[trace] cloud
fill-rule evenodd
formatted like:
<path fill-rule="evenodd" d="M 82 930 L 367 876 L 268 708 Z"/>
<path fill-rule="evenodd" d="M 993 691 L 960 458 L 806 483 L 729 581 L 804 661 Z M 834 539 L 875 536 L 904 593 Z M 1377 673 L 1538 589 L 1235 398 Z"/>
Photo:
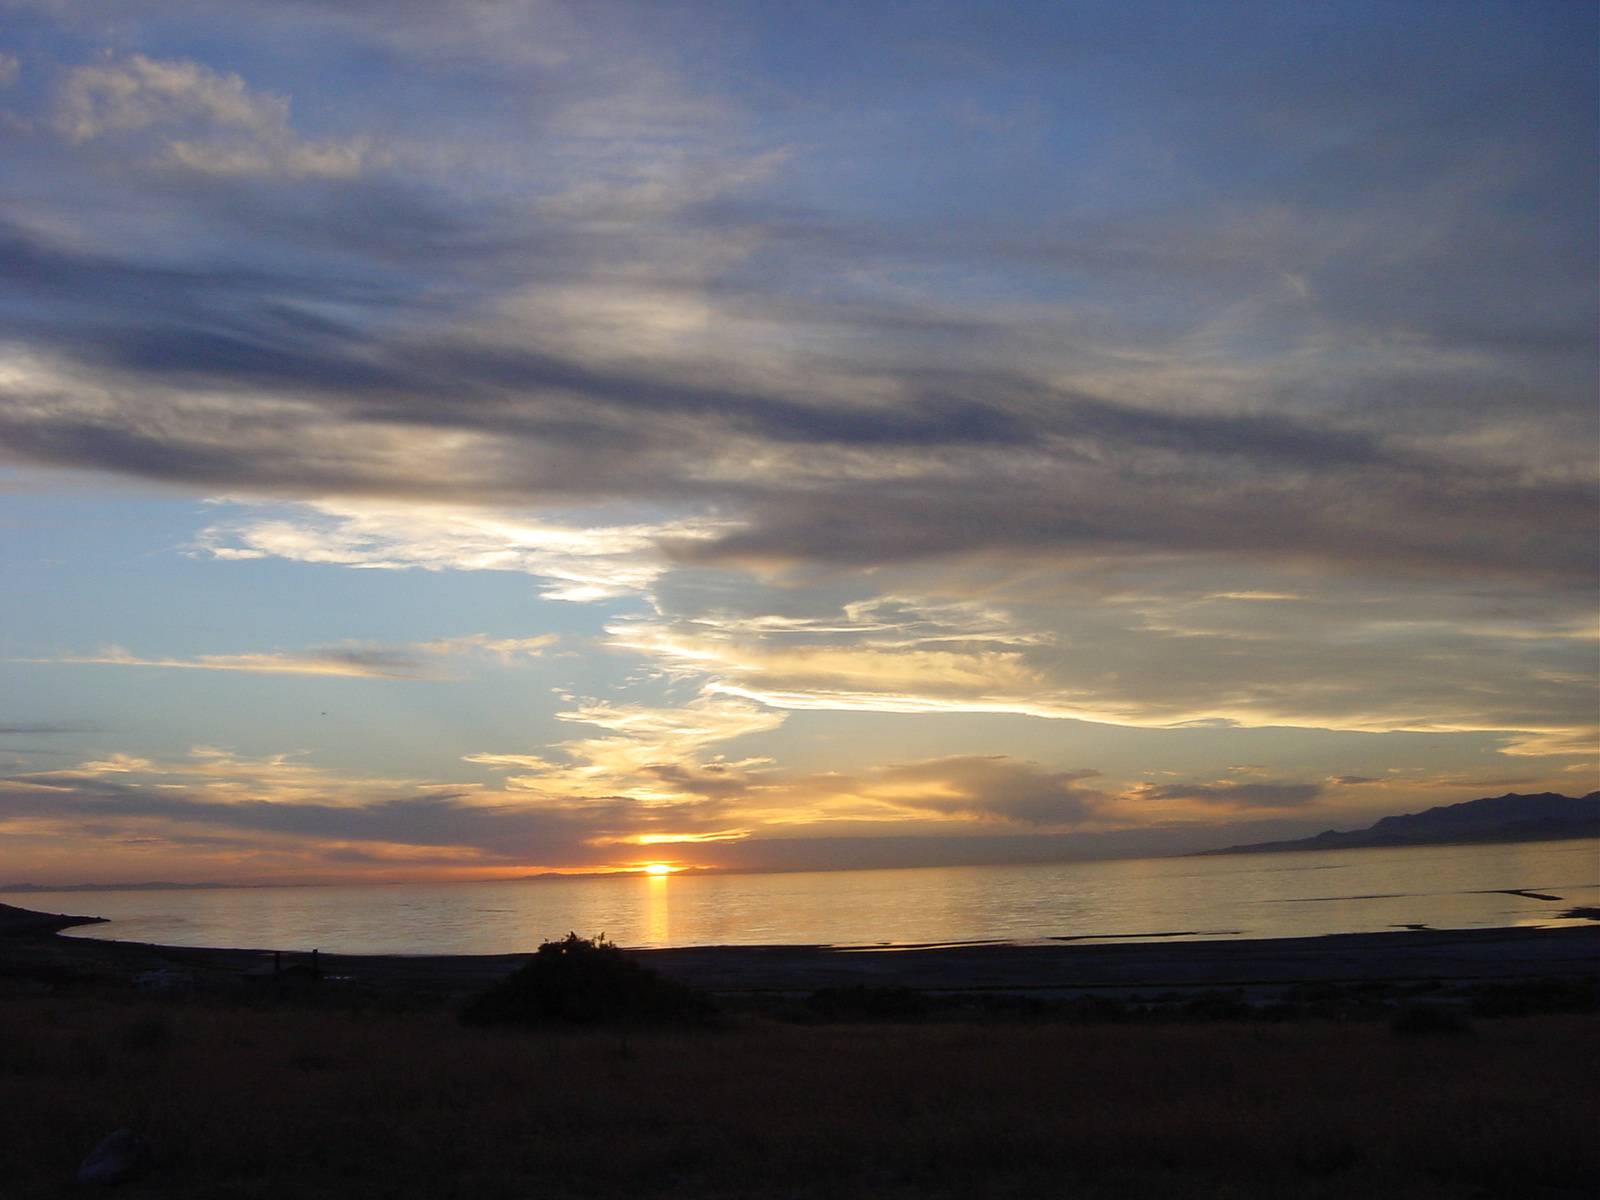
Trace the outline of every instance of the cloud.
<path fill-rule="evenodd" d="M 297 507 L 283 517 L 220 522 L 205 529 L 197 538 L 197 549 L 221 559 L 280 558 L 305 562 L 335 563 L 371 569 L 484 570 L 524 572 L 547 580 L 541 594 L 555 600 L 594 601 L 645 591 L 668 566 L 658 546 L 669 538 L 676 546 L 713 534 L 718 522 L 689 520 L 651 524 L 561 524 L 530 515 L 456 506 L 344 501 L 322 501 Z"/>
<path fill-rule="evenodd" d="M 1506 748 L 1588 755 L 1596 746 L 1582 649 L 1595 637 L 1580 592 L 1483 585 L 1466 592 L 1424 579 L 1390 579 L 1379 593 L 1356 578 L 1334 582 L 1310 564 L 1296 569 L 1225 568 L 1202 558 L 1160 561 L 1101 556 L 1074 576 L 997 561 L 984 568 L 985 604 L 957 597 L 972 587 L 961 563 L 933 570 L 908 564 L 878 566 L 873 582 L 894 591 L 839 600 L 801 578 L 739 579 L 737 593 L 696 591 L 706 570 L 683 560 L 690 546 L 714 540 L 727 523 L 716 519 L 620 523 L 604 509 L 562 522 L 492 508 L 326 500 L 216 523 L 198 541 L 203 551 L 224 558 L 275 557 L 367 567 L 521 571 L 545 578 L 548 597 L 577 601 L 638 596 L 656 615 L 612 621 L 607 640 L 717 693 L 781 709 L 1004 713 L 1160 728 L 1205 721 L 1378 732 L 1507 733 Z M 944 595 L 905 595 L 930 584 Z"/>
<path fill-rule="evenodd" d="M 538 787 L 514 777 L 500 790 L 475 784 L 329 773 L 296 754 L 249 758 L 211 747 L 197 747 L 177 762 L 115 753 L 66 769 L 0 777 L 0 826 L 13 838 L 79 837 L 91 825 L 101 843 L 229 857 L 267 873 L 326 870 L 343 863 L 366 862 L 385 870 L 444 868 L 475 871 L 528 867 L 626 865 L 650 847 L 654 853 L 716 864 L 757 830 L 853 829 L 866 819 L 891 838 L 911 830 L 962 828 L 974 833 L 999 825 L 1034 831 L 1078 827 L 1094 816 L 1104 798 L 1080 784 L 1094 772 L 1053 772 L 998 756 L 952 758 L 879 767 L 852 781 L 834 776 L 771 782 L 775 796 L 740 803 L 705 783 L 742 765 L 691 761 L 707 744 L 756 729 L 761 717 L 714 700 L 680 711 L 606 708 L 585 710 L 583 720 L 617 732 L 569 745 L 567 769 L 519 756 L 474 756 L 486 766 L 542 772 Z M 669 779 L 678 766 L 694 775 L 677 793 L 609 793 L 602 781 Z M 793 822 L 803 798 L 818 810 L 802 823 Z M 561 769 L 576 790 L 558 795 Z"/>
<path fill-rule="evenodd" d="M 168 657 L 140 657 L 120 647 L 108 646 L 92 654 L 76 654 L 12 660 L 25 662 L 145 667 L 172 669 L 404 680 L 436 678 L 438 660 L 447 656 L 473 655 L 489 658 L 503 666 L 512 666 L 527 658 L 538 656 L 559 640 L 558 635 L 542 635 L 526 638 L 495 638 L 482 634 L 470 634 L 400 647 L 387 647 L 355 644 L 296 652 L 264 652 L 198 655 L 190 658 Z"/>
<path fill-rule="evenodd" d="M 646 618 L 618 621 L 607 627 L 609 645 L 644 655 L 684 677 L 705 678 L 708 691 L 781 709 L 823 709 L 910 713 L 965 712 L 1017 713 L 1048 718 L 1119 719 L 1115 714 L 1082 704 L 1058 689 L 1030 662 L 1029 654 L 1050 652 L 1053 634 L 1024 628 L 1005 610 L 969 601 L 931 599 L 892 594 L 846 603 L 824 616 L 743 615 L 723 610 L 696 611 L 672 622 Z"/>
<path fill-rule="evenodd" d="M 63 80 L 57 116 L 58 131 L 78 143 L 108 134 L 194 118 L 212 126 L 235 127 L 259 133 L 284 129 L 288 121 L 288 101 L 281 97 L 250 93 L 238 74 L 219 74 L 190 61 L 161 61 L 134 54 L 121 63 L 74 68 Z"/>
<path fill-rule="evenodd" d="M 1575 663 L 1579 647 L 1593 643 L 1587 620 L 1573 618 L 1572 598 L 1485 590 L 1468 594 L 1426 583 L 1393 583 L 1381 597 L 1356 582 L 1333 583 L 1266 574 L 1169 561 L 1137 569 L 1111 561 L 1075 576 L 989 569 L 981 576 L 985 602 L 901 594 L 847 602 L 783 586 L 748 590 L 738 611 L 711 606 L 724 597 L 669 578 L 654 589 L 656 615 L 612 622 L 610 644 L 643 655 L 715 692 L 785 709 L 926 713 L 1003 713 L 1151 728 L 1213 723 L 1255 728 L 1277 726 L 1369 732 L 1495 733 L 1516 730 L 1545 752 L 1593 750 L 1590 679 Z M 924 573 L 917 583 L 969 591 L 965 576 L 948 571 Z M 880 569 L 873 582 L 888 583 L 894 574 Z M 763 615 L 784 605 L 793 615 Z"/>
<path fill-rule="evenodd" d="M 167 145 L 163 161 L 198 173 L 220 176 L 281 176 L 338 179 L 352 179 L 377 166 L 387 164 L 389 158 L 364 139 L 311 143 L 281 141 L 264 145 L 241 144 L 225 145 L 187 140 L 174 140 Z"/>
<path fill-rule="evenodd" d="M 1097 816 L 1106 799 L 1098 790 L 1078 786 L 1083 780 L 1096 777 L 1096 770 L 1048 771 L 1030 763 L 1010 761 L 1003 756 L 963 756 L 886 767 L 874 773 L 862 790 L 864 795 L 914 810 L 1025 827 L 1048 828 L 1073 827 Z"/>
<path fill-rule="evenodd" d="M 498 638 L 483 634 L 469 634 L 418 643 L 415 647 L 421 652 L 439 655 L 481 655 L 492 659 L 503 666 L 515 665 L 527 659 L 541 656 L 560 641 L 560 634 L 546 634 L 520 638 Z"/>
<path fill-rule="evenodd" d="M 528 862 L 526 855 L 547 854 L 553 862 L 581 853 L 581 832 L 570 830 L 560 815 L 527 812 L 512 814 L 481 810 L 448 794 L 409 795 L 362 805 L 333 805 L 311 801 L 214 799 L 209 792 L 147 788 L 106 782 L 76 783 L 64 797 L 64 789 L 42 778 L 0 786 L 0 819 L 50 824 L 94 819 L 112 823 L 113 828 L 181 844 L 196 828 L 221 827 L 247 835 L 235 844 L 247 858 L 289 850 L 304 865 L 314 866 L 328 854 L 385 852 L 382 858 L 394 860 L 393 850 L 423 847 L 433 852 L 424 862 L 452 861 L 461 866 Z"/>
<path fill-rule="evenodd" d="M 925 50 L 841 60 L 834 23 L 779 34 L 759 7 L 712 26 L 672 9 L 395 3 L 221 5 L 175 23 L 161 5 L 125 4 L 114 29 L 62 9 L 13 6 L 29 77 L 8 94 L 11 176 L 0 211 L 0 454 L 15 467 L 97 472 L 232 501 L 194 540 L 212 566 L 265 558 L 375 570 L 514 571 L 538 580 L 545 598 L 596 605 L 612 651 L 696 698 L 675 727 L 661 694 L 573 704 L 590 735 L 495 755 L 527 802 L 654 803 L 685 836 L 754 828 L 758 811 L 804 818 L 800 787 L 734 738 L 800 737 L 827 712 L 1012 715 L 1124 725 L 1426 734 L 1477 751 L 1592 759 L 1596 550 L 1593 151 L 1593 13 L 1530 22 L 1509 9 L 1471 27 L 1350 20 L 1332 41 L 1234 15 L 1158 28 L 1131 52 L 1119 22 L 1021 10 L 968 31 L 928 101 Z M 543 648 L 534 637 L 194 656 L 100 656 L 175 668 L 417 678 L 467 655 L 514 663 Z M 975 780 L 941 782 L 960 814 L 817 790 L 831 819 L 1003 821 Z M 939 18 L 908 12 L 903 42 L 923 46 Z M 1064 781 L 1011 782 L 1047 810 Z M 1224 795 L 1160 802 L 1225 811 Z M 774 73 L 752 88 L 745 64 L 772 61 Z M 1051 123 L 1080 131 L 1064 157 Z M 835 86 L 804 90 L 821 62 Z"/>
<path fill-rule="evenodd" d="M 291 128 L 288 97 L 250 90 L 239 74 L 218 72 L 190 60 L 164 60 L 133 53 L 126 58 L 69 69 L 62 81 L 53 124 L 59 133 L 75 144 L 156 129 L 168 132 L 188 128 L 200 131 L 194 137 L 163 137 L 157 162 L 205 174 L 344 179 L 354 178 L 383 157 L 366 139 L 306 141 Z"/>
<path fill-rule="evenodd" d="M 706 694 L 672 707 L 590 701 L 557 715 L 560 720 L 605 730 L 604 734 L 564 740 L 552 748 L 555 758 L 517 753 L 479 753 L 467 756 L 468 762 L 517 773 L 506 775 L 506 787 L 523 794 L 553 798 L 620 799 L 652 806 L 680 806 L 741 796 L 752 788 L 768 760 L 756 757 L 735 761 L 705 753 L 713 744 L 772 730 L 783 724 L 785 714 L 737 699 Z"/>
<path fill-rule="evenodd" d="M 1148 786 L 1136 793 L 1138 800 L 1165 801 L 1192 801 L 1202 805 L 1233 809 L 1292 809 L 1310 804 L 1323 795 L 1326 786 L 1321 783 L 1271 782 L 1227 782 L 1216 783 L 1184 783 Z"/>
<path fill-rule="evenodd" d="M 138 413 L 93 374 L 69 389 L 38 367 L 20 372 L 2 421 L 15 453 L 47 461 L 258 490 L 320 493 L 314 504 L 357 507 L 362 493 L 393 493 L 412 504 L 589 505 L 617 502 L 677 511 L 680 529 L 659 531 L 675 561 L 728 567 L 908 564 L 971 557 L 1068 566 L 1108 555 L 1206 557 L 1216 561 L 1348 571 L 1371 577 L 1485 577 L 1572 587 L 1596 566 L 1588 536 L 1596 489 L 1586 480 L 1471 462 L 1470 456 L 1380 450 L 1373 434 L 1347 435 L 1306 420 L 1172 417 L 1117 405 L 1118 421 L 1105 421 L 1106 404 L 1002 380 L 966 379 L 964 399 L 912 394 L 893 404 L 859 405 L 846 396 L 800 403 L 769 384 L 765 393 L 568 364 L 549 357 L 435 346 L 415 354 L 400 347 L 325 360 L 289 353 L 283 334 L 211 340 L 156 330 L 122 342 L 125 370 L 203 369 L 237 377 L 232 393 L 149 392 Z M 450 378 L 459 402 L 441 408 L 429 392 L 375 387 L 409 372 L 415 377 Z M 276 376 L 286 385 L 349 389 L 343 398 L 289 403 L 256 390 Z M 100 341 L 94 354 L 117 353 L 120 335 Z M 1022 394 L 1014 400 L 985 399 L 984 391 Z"/>
<path fill-rule="evenodd" d="M 1226 212 L 1103 214 L 1049 225 L 1025 242 L 1007 227 L 793 211 L 762 190 L 811 167 L 784 147 L 692 146 L 708 106 L 661 64 L 613 72 L 608 62 L 590 90 L 529 135 L 534 156 L 560 166 L 558 187 L 510 205 L 480 201 L 465 180 L 446 199 L 421 189 L 306 198 L 310 213 L 256 211 L 272 238 L 254 272 L 183 270 L 124 245 L 100 257 L 73 254 L 20 230 L 13 252 L 61 301 L 25 335 L 35 349 L 55 340 L 66 362 L 23 372 L 1 425 L 15 454 L 41 461 L 309 498 L 385 497 L 532 507 L 622 501 L 717 524 L 672 548 L 678 560 L 741 567 L 916 563 L 976 556 L 1072 566 L 1092 557 L 1174 555 L 1351 572 L 1578 582 L 1594 573 L 1593 474 L 1578 453 L 1593 422 L 1569 371 L 1515 350 L 1460 349 L 1416 328 L 1433 314 L 1408 311 L 1399 331 L 1372 332 L 1356 306 L 1286 327 L 1279 298 L 1286 261 L 1302 279 L 1403 253 L 1381 212 L 1317 220 L 1281 196 Z M 189 121 L 247 138 L 214 154 L 240 163 L 289 135 L 287 100 L 195 63 L 133 55 L 72 73 L 57 118 L 64 132 L 87 141 Z M 1092 305 L 966 291 L 877 285 L 906 262 L 931 259 L 1014 280 L 1019 260 L 1063 284 L 1087 271 L 1100 288 Z M 1154 329 L 1133 302 L 1158 287 L 1178 295 Z M 395 21 L 414 52 L 432 23 L 415 13 Z M 1513 390 L 1540 421 L 1513 420 L 1493 398 Z M 562 44 L 593 45 L 583 21 L 559 20 Z M 1448 425 L 1396 419 L 1419 408 L 1455 413 Z M 527 18 L 509 38 L 524 46 L 546 18 Z M 1475 235 L 1482 212 L 1446 212 Z M 369 14 L 340 27 L 378 37 Z M 868 281 L 819 289 L 812 275 Z"/>
<path fill-rule="evenodd" d="M 681 206 L 621 218 L 622 231 L 597 232 L 575 214 L 481 209 L 417 211 L 418 197 L 368 194 L 288 232 L 276 273 L 173 271 L 120 254 L 85 258 L 18 230 L 13 253 L 74 310 L 40 321 L 29 342 L 63 339 L 64 362 L 33 357 L 17 377 L 3 427 L 16 454 L 42 461 L 291 495 L 556 506 L 622 500 L 721 523 L 675 550 L 683 560 L 725 565 L 902 563 L 975 556 L 1071 564 L 1095 557 L 1173 554 L 1357 572 L 1578 582 L 1593 575 L 1593 480 L 1575 451 L 1593 423 L 1565 375 L 1506 354 L 1464 357 L 1406 340 L 1370 346 L 1320 334 L 1266 355 L 1197 354 L 1192 330 L 1154 342 L 1117 327 L 1090 327 L 1070 309 L 879 294 L 809 297 L 771 262 L 786 234 L 753 216 L 743 225 Z M 1515 386 L 1541 409 L 1541 444 L 1521 446 L 1503 408 L 1475 406 L 1448 429 L 1394 422 L 1395 407 Z M 328 287 L 349 290 L 380 289 L 382 305 L 340 302 L 340 321 L 310 321 Z M 393 242 L 358 215 L 371 202 L 398 209 Z M 333 228 L 358 269 L 332 275 L 322 237 Z M 440 313 L 395 315 L 424 296 L 450 297 Z M 1138 229 L 1098 232 L 1121 245 L 1155 236 Z M 731 168 L 711 175 L 733 189 L 746 177 Z"/>
<path fill-rule="evenodd" d="M 70 871 L 134 870 L 139 861 L 184 862 L 181 878 L 330 878 L 355 865 L 382 879 L 414 874 L 500 875 L 538 869 L 624 866 L 654 859 L 736 868 L 771 869 L 1030 861 L 1167 853 L 1307 834 L 1341 818 L 1318 801 L 1322 785 L 1273 780 L 1181 782 L 1124 789 L 1095 786 L 1093 769 L 1058 770 L 1003 755 L 961 755 L 872 766 L 855 773 L 786 774 L 763 762 L 730 762 L 704 752 L 718 742 L 760 731 L 764 715 L 703 698 L 680 709 L 588 705 L 570 716 L 606 731 L 559 748 L 560 763 L 530 755 L 484 753 L 468 760 L 509 776 L 502 785 L 328 771 L 296 753 L 247 758 L 217 747 L 196 747 L 178 761 L 112 751 L 65 769 L 0 776 L 0 829 L 19 861 L 7 870 L 39 871 L 59 858 L 56 847 L 74 846 Z M 1386 792 L 1344 815 L 1343 824 L 1362 824 L 1383 813 L 1437 802 L 1428 792 L 1447 787 L 1464 797 L 1484 792 L 1485 781 L 1414 774 L 1363 790 Z"/>
<path fill-rule="evenodd" d="M 274 652 L 200 655 L 192 658 L 144 658 L 112 645 L 94 653 L 19 660 L 28 662 L 145 667 L 172 669 L 230 671 L 257 673 L 395 679 L 413 679 L 418 677 L 421 665 L 416 658 L 402 652 L 371 648 L 340 648 L 294 653 Z"/>
<path fill-rule="evenodd" d="M 115 753 L 65 769 L 0 777 L 0 829 L 39 846 L 77 839 L 80 866 L 94 851 L 81 843 L 86 826 L 94 825 L 103 843 L 143 840 L 156 852 L 211 843 L 227 859 L 267 873 L 326 871 L 342 863 L 365 861 L 389 870 L 454 868 L 459 871 L 626 865 L 638 854 L 628 848 L 663 843 L 716 843 L 745 832 L 721 830 L 696 796 L 677 804 L 661 796 L 626 797 L 601 794 L 557 794 L 519 786 L 491 790 L 479 784 L 330 772 L 290 753 L 249 759 L 215 747 L 195 747 L 185 759 L 172 761 Z M 642 736 L 679 749 L 702 744 L 715 734 L 689 729 L 669 713 L 592 714 L 595 718 L 644 725 Z M 598 749 L 598 771 L 611 769 L 624 734 Z M 216 839 L 216 830 L 234 831 L 231 838 Z"/>
<path fill-rule="evenodd" d="M 1531 757 L 1579 755 L 1592 759 L 1600 752 L 1600 725 L 1577 725 L 1570 728 L 1558 728 L 1522 733 L 1506 738 L 1500 746 L 1500 753 L 1512 756 Z"/>

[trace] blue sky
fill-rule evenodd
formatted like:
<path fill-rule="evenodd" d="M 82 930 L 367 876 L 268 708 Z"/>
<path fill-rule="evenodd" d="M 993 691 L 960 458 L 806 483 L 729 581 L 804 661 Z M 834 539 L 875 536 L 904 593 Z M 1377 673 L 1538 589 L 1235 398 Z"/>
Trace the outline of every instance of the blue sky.
<path fill-rule="evenodd" d="M 10 567 L 0 639 L 0 881 L 478 876 L 665 863 L 750 869 L 1154 853 L 1313 830 L 1506 790 L 1584 792 L 1596 787 L 1596 13 L 1576 4 L 1092 4 L 28 3 L 0 2 L 0 545 Z"/>

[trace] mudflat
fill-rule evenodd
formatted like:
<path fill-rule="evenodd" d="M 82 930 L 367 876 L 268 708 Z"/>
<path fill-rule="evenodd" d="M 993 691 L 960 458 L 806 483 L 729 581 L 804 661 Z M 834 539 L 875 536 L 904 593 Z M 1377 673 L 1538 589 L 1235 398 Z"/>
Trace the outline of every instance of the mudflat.
<path fill-rule="evenodd" d="M 1600 974 L 1600 925 L 1557 928 L 1521 928 L 1350 934 L 1302 938 L 1083 944 L 1023 944 L 993 943 L 902 948 L 838 947 L 714 947 L 645 951 L 640 956 L 665 974 L 713 991 L 810 989 L 855 984 L 902 986 L 927 990 L 1013 990 L 1069 995 L 1091 992 L 1116 993 L 1154 989 L 1273 988 L 1306 982 L 1506 980 L 1524 978 L 1567 978 Z"/>
<path fill-rule="evenodd" d="M 713 946 L 634 951 L 641 961 L 668 976 L 717 993 L 803 992 L 849 985 L 898 986 L 930 991 L 1000 991 L 1067 997 L 1086 994 L 1123 995 L 1140 991 L 1233 988 L 1265 994 L 1296 984 L 1322 982 L 1499 981 L 1600 976 L 1600 922 L 1578 926 L 1450 930 L 1406 930 L 1303 938 L 1026 944 L 996 942 L 915 946 Z M 39 913 L 0 904 L 0 954 L 8 964 L 82 975 L 120 975 L 172 969 L 220 981 L 309 968 L 312 950 L 172 947 L 56 934 L 95 918 Z M 323 977 L 384 991 L 448 997 L 475 991 L 519 966 L 526 955 L 347 955 L 318 953 L 314 968 Z"/>

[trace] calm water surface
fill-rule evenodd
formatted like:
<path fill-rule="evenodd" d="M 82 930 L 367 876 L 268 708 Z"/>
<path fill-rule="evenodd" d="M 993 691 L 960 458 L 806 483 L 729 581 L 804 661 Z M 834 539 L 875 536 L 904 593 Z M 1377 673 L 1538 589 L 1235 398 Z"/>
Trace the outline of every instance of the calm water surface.
<path fill-rule="evenodd" d="M 1571 907 L 1600 905 L 1600 841 L 1156 859 L 1064 864 L 713 876 L 568 878 L 519 882 L 21 894 L 6 899 L 33 908 L 101 915 L 111 922 L 74 931 L 81 936 L 187 945 L 420 954 L 521 952 L 571 931 L 641 947 L 729 944 L 905 944 L 992 939 L 1018 940 L 1275 937 L 1378 931 L 1411 925 L 1446 928 L 1570 924 L 1559 916 Z M 1514 888 L 1552 898 L 1509 894 Z"/>

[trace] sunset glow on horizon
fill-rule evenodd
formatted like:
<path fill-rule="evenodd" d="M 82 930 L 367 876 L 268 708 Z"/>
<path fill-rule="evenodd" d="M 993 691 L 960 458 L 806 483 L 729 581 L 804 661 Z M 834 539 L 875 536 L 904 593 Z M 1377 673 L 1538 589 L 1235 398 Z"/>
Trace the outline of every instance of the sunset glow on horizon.
<path fill-rule="evenodd" d="M 1600 788 L 1597 445 L 1597 14 L 1592 4 L 915 3 L 166 4 L 142 0 L 83 6 L 0 0 L 0 537 L 8 569 L 0 650 L 0 884 L 353 881 L 959 865 L 1158 855 L 1316 833 L 1485 795 Z"/>

